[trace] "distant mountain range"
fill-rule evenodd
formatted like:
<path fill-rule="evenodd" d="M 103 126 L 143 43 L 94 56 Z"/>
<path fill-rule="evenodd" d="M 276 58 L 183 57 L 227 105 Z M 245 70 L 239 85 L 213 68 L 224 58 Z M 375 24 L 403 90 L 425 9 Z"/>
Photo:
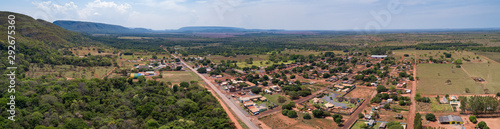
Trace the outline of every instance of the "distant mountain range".
<path fill-rule="evenodd" d="M 117 25 L 108 24 L 91 22 L 73 21 L 59 20 L 52 23 L 68 30 L 85 33 L 98 34 L 115 34 L 138 33 L 163 33 L 167 32 L 174 33 L 185 33 L 208 32 L 252 32 L 283 31 L 281 30 L 275 30 L 253 29 L 249 29 L 233 27 L 213 26 L 197 26 L 183 27 L 179 29 L 175 30 L 154 30 L 142 28 L 129 28 Z"/>

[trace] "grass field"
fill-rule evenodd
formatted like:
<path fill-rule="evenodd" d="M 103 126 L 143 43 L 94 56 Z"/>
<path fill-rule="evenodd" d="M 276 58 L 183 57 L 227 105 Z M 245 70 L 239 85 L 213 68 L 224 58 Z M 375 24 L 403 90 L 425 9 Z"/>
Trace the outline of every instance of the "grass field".
<path fill-rule="evenodd" d="M 488 92 L 491 93 L 495 93 L 500 92 L 500 64 L 491 60 L 490 59 L 490 63 L 466 63 L 461 66 L 473 77 L 480 77 L 486 80 L 487 81 L 483 84 L 477 84 L 483 86 L 490 91 Z"/>
<path fill-rule="evenodd" d="M 368 122 L 366 121 L 358 121 L 349 129 L 361 129 L 360 126 L 360 125 L 365 124 Z M 376 124 L 370 128 L 370 127 L 366 129 L 379 129 L 379 126 L 382 124 L 380 122 L 376 122 Z"/>
<path fill-rule="evenodd" d="M 194 73 L 190 71 L 168 71 L 166 72 L 162 72 L 163 76 L 163 78 L 161 80 L 169 81 L 175 84 L 176 83 L 184 82 L 197 81 L 201 81 L 203 80 Z"/>
<path fill-rule="evenodd" d="M 271 95 L 267 94 L 262 95 L 268 99 L 266 100 L 270 100 L 269 101 L 274 103 L 278 105 L 288 104 L 288 103 L 292 101 L 287 97 L 285 97 L 286 99 L 287 100 L 283 103 L 279 103 L 278 101 L 278 97 L 282 95 L 276 94 Z"/>
<path fill-rule="evenodd" d="M 494 61 L 499 62 L 500 62 L 500 53 L 496 52 L 478 52 L 478 54 L 486 57 Z"/>
<path fill-rule="evenodd" d="M 455 67 L 455 65 L 451 64 L 418 64 L 417 69 L 419 79 L 417 93 L 426 94 L 465 94 L 465 88 L 469 88 L 471 93 L 468 94 L 479 94 L 484 93 L 483 89 L 476 84 L 464 71 L 460 69 Z M 447 79 L 451 81 L 451 85 L 446 84 Z"/>
<path fill-rule="evenodd" d="M 42 68 L 38 67 L 39 66 L 34 66 L 28 73 L 27 71 L 27 76 L 32 77 L 39 77 L 43 75 L 50 75 L 59 76 L 60 73 L 62 77 L 75 78 L 82 78 L 84 77 L 88 79 L 91 78 L 101 78 L 107 73 L 113 69 L 113 66 L 105 67 L 98 66 L 94 67 L 85 67 L 66 65 L 55 65 L 53 69 L 50 65 L 46 65 Z M 93 70 L 94 74 L 92 72 Z"/>
<path fill-rule="evenodd" d="M 449 104 L 440 104 L 439 101 L 434 98 L 430 98 L 431 102 L 429 103 L 417 102 L 417 111 L 424 111 L 441 112 L 453 112 L 453 109 L 451 105 Z"/>

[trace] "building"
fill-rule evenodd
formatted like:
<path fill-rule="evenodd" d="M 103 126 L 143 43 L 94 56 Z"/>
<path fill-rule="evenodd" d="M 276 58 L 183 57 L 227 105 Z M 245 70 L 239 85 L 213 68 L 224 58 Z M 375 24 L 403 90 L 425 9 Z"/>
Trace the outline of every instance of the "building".
<path fill-rule="evenodd" d="M 463 121 L 460 116 L 452 115 L 449 115 L 445 116 L 439 116 L 439 123 L 444 124 L 463 124 Z"/>
<path fill-rule="evenodd" d="M 379 129 L 385 129 L 386 127 L 386 123 L 381 123 L 381 126 L 380 124 Z"/>
<path fill-rule="evenodd" d="M 448 104 L 449 103 L 447 98 L 445 97 L 443 97 L 440 101 L 440 103 L 444 104 Z"/>
<path fill-rule="evenodd" d="M 129 73 L 129 77 L 133 79 L 136 79 L 140 76 L 144 76 L 144 73 Z"/>
<path fill-rule="evenodd" d="M 244 103 L 243 101 L 243 105 L 246 107 L 253 106 L 256 104 L 252 101 L 246 101 Z"/>
<path fill-rule="evenodd" d="M 386 55 L 371 55 L 371 58 L 380 59 L 386 58 L 388 56 Z"/>
<path fill-rule="evenodd" d="M 251 114 L 252 113 L 254 115 L 258 115 L 259 113 L 259 109 L 257 107 L 253 106 L 251 106 L 247 107 L 247 108 Z"/>

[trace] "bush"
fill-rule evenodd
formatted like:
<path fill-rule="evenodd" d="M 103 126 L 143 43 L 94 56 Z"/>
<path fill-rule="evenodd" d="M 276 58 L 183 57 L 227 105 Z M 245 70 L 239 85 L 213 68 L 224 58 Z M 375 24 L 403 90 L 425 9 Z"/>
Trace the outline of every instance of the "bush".
<path fill-rule="evenodd" d="M 378 86 L 377 87 L 377 91 L 378 93 L 383 92 L 385 92 L 389 90 L 384 86 L 380 85 Z"/>
<path fill-rule="evenodd" d="M 287 115 L 289 110 L 287 109 L 283 109 L 281 113 L 283 114 L 281 115 Z"/>
<path fill-rule="evenodd" d="M 316 109 L 312 111 L 314 117 L 318 118 L 322 118 L 324 113 L 323 112 L 322 110 Z"/>
<path fill-rule="evenodd" d="M 482 129 L 483 129 L 488 126 L 487 125 L 484 121 L 483 121 L 482 121 L 478 123 L 477 126 Z"/>
<path fill-rule="evenodd" d="M 287 112 L 287 116 L 290 118 L 296 118 L 297 116 L 297 115 L 296 111 L 291 110 Z"/>
<path fill-rule="evenodd" d="M 311 119 L 311 115 L 309 113 L 305 113 L 303 117 L 303 119 Z"/>
<path fill-rule="evenodd" d="M 436 121 L 436 116 L 434 114 L 430 113 L 426 114 L 425 118 L 429 121 Z"/>
<path fill-rule="evenodd" d="M 473 115 L 469 117 L 469 119 L 472 123 L 476 124 L 474 123 L 477 123 L 477 119 L 476 116 Z"/>
<path fill-rule="evenodd" d="M 259 94 L 262 90 L 262 88 L 260 87 L 255 87 L 251 89 L 251 92 L 257 94 Z"/>
<path fill-rule="evenodd" d="M 361 112 L 360 114 L 359 112 L 358 117 L 360 119 L 364 118 L 364 116 Z"/>

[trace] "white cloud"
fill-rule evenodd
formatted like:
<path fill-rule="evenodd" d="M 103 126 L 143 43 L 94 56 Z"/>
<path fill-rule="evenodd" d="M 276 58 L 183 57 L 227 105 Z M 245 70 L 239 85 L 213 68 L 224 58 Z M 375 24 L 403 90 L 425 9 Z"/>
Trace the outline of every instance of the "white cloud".
<path fill-rule="evenodd" d="M 119 4 L 112 2 L 103 1 L 99 0 L 95 0 L 95 1 L 87 3 L 85 7 L 79 8 L 73 1 L 66 3 L 62 4 L 58 4 L 51 1 L 37 2 L 33 2 L 31 3 L 41 10 L 47 15 L 43 17 L 50 21 L 54 20 L 65 19 L 71 19 L 88 20 L 92 16 L 101 16 L 105 14 L 120 15 L 124 15 L 128 12 L 127 10 L 132 7 L 127 3 Z M 60 19 L 51 19 L 55 17 Z"/>

